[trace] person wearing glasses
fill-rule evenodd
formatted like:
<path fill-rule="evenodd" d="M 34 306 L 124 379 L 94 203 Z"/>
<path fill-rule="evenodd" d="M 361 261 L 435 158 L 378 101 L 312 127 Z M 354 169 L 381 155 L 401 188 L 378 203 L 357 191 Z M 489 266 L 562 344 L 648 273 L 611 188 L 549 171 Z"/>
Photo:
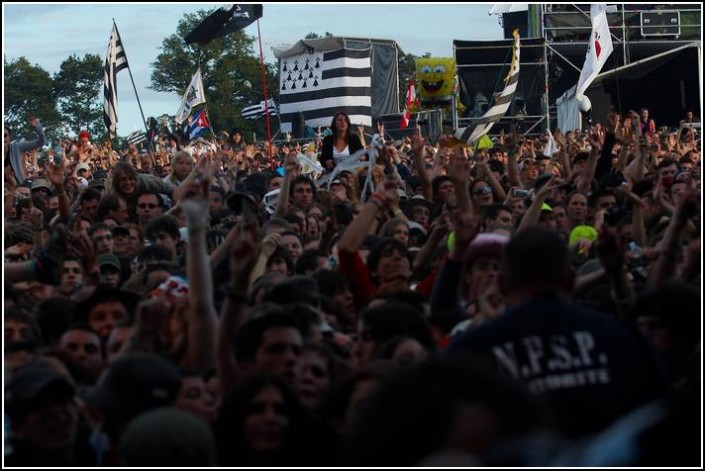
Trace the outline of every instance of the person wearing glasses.
<path fill-rule="evenodd" d="M 160 194 L 149 191 L 145 191 L 140 194 L 137 199 L 137 219 L 140 226 L 142 227 L 151 220 L 163 214 L 164 210 L 164 201 Z"/>
<path fill-rule="evenodd" d="M 164 194 L 171 196 L 174 189 L 170 185 L 154 175 L 138 174 L 134 167 L 126 162 L 118 162 L 113 168 L 111 174 L 112 184 L 106 185 L 106 192 L 109 186 L 112 193 L 115 193 L 126 201 L 131 216 L 136 216 L 137 212 L 138 198 L 142 193 L 147 191 Z"/>

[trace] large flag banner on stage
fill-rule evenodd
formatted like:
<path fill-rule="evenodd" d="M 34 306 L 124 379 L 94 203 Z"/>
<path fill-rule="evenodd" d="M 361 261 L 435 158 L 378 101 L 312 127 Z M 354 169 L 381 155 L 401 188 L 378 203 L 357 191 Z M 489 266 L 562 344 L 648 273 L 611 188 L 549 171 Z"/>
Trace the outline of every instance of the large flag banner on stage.
<path fill-rule="evenodd" d="M 280 59 L 280 109 L 281 131 L 292 132 L 292 122 L 297 119 L 298 113 L 303 113 L 306 125 L 314 129 L 319 126 L 328 127 L 337 112 L 345 112 L 349 117 L 352 124 L 361 124 L 372 127 L 371 106 L 371 48 L 366 49 L 340 49 L 327 52 L 311 50 L 306 53 Z"/>

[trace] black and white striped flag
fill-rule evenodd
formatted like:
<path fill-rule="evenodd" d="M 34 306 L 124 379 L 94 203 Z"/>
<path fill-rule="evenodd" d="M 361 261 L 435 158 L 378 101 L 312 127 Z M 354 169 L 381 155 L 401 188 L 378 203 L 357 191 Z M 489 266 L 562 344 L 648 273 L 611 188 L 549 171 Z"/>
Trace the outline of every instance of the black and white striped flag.
<path fill-rule="evenodd" d="M 495 100 L 493 105 L 482 117 L 475 121 L 472 125 L 465 128 L 458 129 L 455 134 L 458 139 L 470 145 L 484 135 L 487 134 L 495 122 L 499 121 L 506 113 L 512 102 L 518 83 L 520 68 L 520 43 L 518 30 L 514 30 L 513 34 L 514 38 L 512 61 L 509 72 L 505 78 L 505 88 Z"/>
<path fill-rule="evenodd" d="M 253 105 L 243 108 L 242 113 L 242 118 L 250 120 L 255 120 L 264 117 L 268 111 L 270 116 L 277 116 L 277 108 L 275 103 L 273 99 L 269 99 L 267 102 L 267 109 L 265 109 L 265 101 L 262 101 L 258 104 Z"/>
<path fill-rule="evenodd" d="M 292 132 L 292 123 L 301 112 L 304 116 L 305 124 L 313 128 L 330 126 L 332 120 L 336 113 L 341 111 L 346 113 L 353 124 L 372 125 L 371 110 L 371 48 L 363 50 L 343 49 L 325 52 L 310 50 L 305 53 L 280 59 L 280 107 L 281 131 Z"/>
<path fill-rule="evenodd" d="M 127 60 L 120 37 L 115 23 L 111 33 L 104 69 L 104 122 L 111 138 L 115 137 L 118 118 L 117 87 L 116 77 L 117 73 L 124 69 L 128 68 Z"/>
<path fill-rule="evenodd" d="M 127 136 L 127 142 L 136 146 L 141 143 L 147 141 L 147 137 L 144 131 L 136 131 Z"/>

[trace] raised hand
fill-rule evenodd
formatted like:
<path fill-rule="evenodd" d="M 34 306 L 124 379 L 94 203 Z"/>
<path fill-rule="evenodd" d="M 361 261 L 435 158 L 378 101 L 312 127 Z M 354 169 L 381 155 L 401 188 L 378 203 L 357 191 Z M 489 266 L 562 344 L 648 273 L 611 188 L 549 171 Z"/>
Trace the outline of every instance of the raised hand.
<path fill-rule="evenodd" d="M 448 169 L 448 176 L 454 184 L 460 186 L 469 184 L 470 176 L 470 163 L 467 157 L 466 151 L 463 146 L 457 146 L 453 154 L 451 154 Z"/>
<path fill-rule="evenodd" d="M 261 252 L 267 259 L 273 255 L 277 248 L 281 243 L 281 234 L 274 232 L 265 237 L 262 242 Z"/>
<path fill-rule="evenodd" d="M 297 155 L 296 151 L 291 151 L 287 156 L 284 163 L 285 171 L 285 176 L 291 175 L 292 178 L 296 176 L 300 173 L 300 167 L 297 159 Z"/>
<path fill-rule="evenodd" d="M 85 274 L 93 274 L 98 275 L 98 254 L 96 253 L 94 245 L 86 231 L 70 233 L 67 238 L 67 253 L 79 260 Z"/>
<path fill-rule="evenodd" d="M 61 160 L 59 165 L 49 162 L 48 161 L 46 165 L 47 177 L 52 184 L 57 188 L 63 187 L 64 183 L 64 167 L 63 160 Z"/>
<path fill-rule="evenodd" d="M 417 127 L 414 131 L 411 138 L 411 147 L 413 152 L 416 153 L 422 152 L 424 149 L 426 144 L 426 140 L 421 136 L 421 130 Z"/>

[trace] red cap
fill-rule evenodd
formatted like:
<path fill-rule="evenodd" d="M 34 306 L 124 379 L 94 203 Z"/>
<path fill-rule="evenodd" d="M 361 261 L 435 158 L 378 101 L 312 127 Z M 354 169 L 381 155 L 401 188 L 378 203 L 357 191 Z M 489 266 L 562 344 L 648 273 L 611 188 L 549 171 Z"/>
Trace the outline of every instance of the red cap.
<path fill-rule="evenodd" d="M 91 138 L 91 136 L 89 132 L 85 130 L 84 130 L 79 133 L 79 139 L 81 139 L 86 138 L 90 140 Z"/>

